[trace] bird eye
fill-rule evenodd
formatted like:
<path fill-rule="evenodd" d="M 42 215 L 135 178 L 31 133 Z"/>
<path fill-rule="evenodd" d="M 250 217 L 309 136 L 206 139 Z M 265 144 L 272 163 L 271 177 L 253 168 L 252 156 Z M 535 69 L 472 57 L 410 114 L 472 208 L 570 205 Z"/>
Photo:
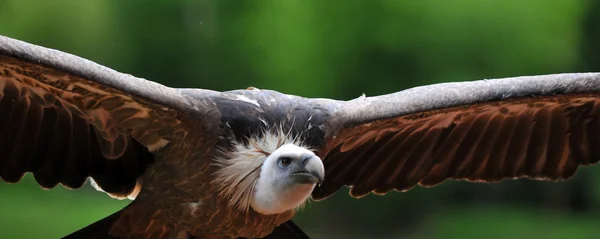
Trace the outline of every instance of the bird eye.
<path fill-rule="evenodd" d="M 291 164 L 292 160 L 290 157 L 280 157 L 278 163 L 279 167 L 284 168 L 286 168 Z"/>

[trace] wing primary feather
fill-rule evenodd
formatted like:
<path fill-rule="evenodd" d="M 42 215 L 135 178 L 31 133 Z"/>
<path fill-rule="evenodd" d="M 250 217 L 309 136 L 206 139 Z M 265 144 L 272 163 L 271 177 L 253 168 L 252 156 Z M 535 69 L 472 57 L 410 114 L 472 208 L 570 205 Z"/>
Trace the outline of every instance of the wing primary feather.
<path fill-rule="evenodd" d="M 7 165 L 4 171 L 0 172 L 5 181 L 15 183 L 21 180 L 25 173 L 25 169 L 31 158 L 33 150 L 36 144 L 35 139 L 39 131 L 39 127 L 41 122 L 41 108 L 38 104 L 33 103 L 27 98 L 22 98 L 16 107 L 22 107 L 26 111 L 22 113 L 25 119 L 20 121 L 20 126 L 11 126 L 17 131 L 10 133 L 13 136 L 14 140 L 12 153 L 6 159 L 8 160 Z"/>
<path fill-rule="evenodd" d="M 393 142 L 392 140 L 396 134 L 391 133 L 387 133 L 381 137 L 377 142 L 383 146 L 373 147 L 376 151 L 371 154 L 368 159 L 362 162 L 362 166 L 357 173 L 357 177 L 356 181 L 359 182 L 351 187 L 354 195 L 363 195 L 369 192 L 374 189 L 373 181 L 378 180 L 376 179 L 381 175 L 375 172 L 377 167 L 381 165 L 384 158 L 378 157 L 381 152 L 388 149 L 386 146 Z"/>
<path fill-rule="evenodd" d="M 419 152 L 416 150 L 420 150 L 426 145 L 419 146 L 425 141 L 427 141 L 428 136 L 435 136 L 439 135 L 442 131 L 436 130 L 437 133 L 429 135 L 428 127 L 422 126 L 416 129 L 415 133 L 411 134 L 407 140 L 402 143 L 401 147 L 405 148 L 406 153 L 402 155 L 402 159 L 405 163 L 396 169 L 398 173 L 397 177 L 394 180 L 395 188 L 396 190 L 405 191 L 411 189 L 421 180 L 417 179 L 416 180 L 412 177 L 418 172 L 415 171 L 419 170 L 419 167 L 427 167 L 427 165 L 420 165 L 421 161 L 420 162 Z M 417 173 L 424 173 L 421 171 Z"/>
<path fill-rule="evenodd" d="M 394 164 L 400 164 L 403 162 L 399 162 L 398 158 L 396 154 L 400 147 L 399 147 L 406 137 L 408 135 L 412 132 L 410 126 L 404 125 L 403 129 L 398 132 L 394 133 L 392 138 L 382 145 L 380 150 L 371 156 L 372 161 L 378 161 L 370 164 L 376 167 L 370 171 L 370 183 L 377 182 L 378 187 L 373 189 L 379 194 L 383 194 L 391 190 L 396 186 L 392 183 L 385 183 L 385 175 L 384 171 Z M 357 181 L 361 182 L 361 178 Z"/>
<path fill-rule="evenodd" d="M 191 95 L 202 97 L 216 96 L 217 92 L 200 90 L 179 90 L 117 72 L 89 61 L 71 55 L 0 36 L 0 118 L 0 178 L 9 183 L 19 181 L 25 172 L 31 172 L 40 186 L 47 189 L 59 184 L 71 188 L 79 188 L 92 173 L 97 179 L 98 184 L 109 193 L 130 192 L 154 157 L 148 151 L 164 148 L 167 144 L 181 142 L 184 135 L 188 133 L 181 120 L 182 116 L 203 108 L 192 105 Z M 130 136 L 135 132 L 147 132 L 144 136 L 147 140 L 132 144 L 135 140 Z"/>
<path fill-rule="evenodd" d="M 425 132 L 420 131 L 417 129 L 421 126 L 417 124 L 409 124 L 399 135 L 399 142 L 393 152 L 393 155 L 388 155 L 385 159 L 389 162 L 384 170 L 383 177 L 381 178 L 383 187 L 388 187 L 390 186 L 394 189 L 401 191 L 407 189 L 398 186 L 399 175 L 402 170 L 407 163 L 408 156 L 409 156 L 414 148 L 410 142 L 411 142 L 422 136 Z"/>
<path fill-rule="evenodd" d="M 43 110 L 42 123 L 41 121 L 40 131 L 36 140 L 36 145 L 31 162 L 28 166 L 27 171 L 30 171 L 34 173 L 34 176 L 38 177 L 38 171 L 42 166 L 44 164 L 45 158 L 50 148 L 50 143 L 54 135 L 54 131 L 58 122 L 58 115 L 55 108 L 46 108 L 41 110 Z"/>
<path fill-rule="evenodd" d="M 450 134 L 455 129 L 457 125 L 455 122 L 451 121 L 446 127 L 444 127 L 436 142 L 433 146 L 428 165 L 427 174 L 420 183 L 421 185 L 428 186 L 432 186 L 436 185 L 440 183 L 446 179 L 446 173 L 445 175 L 446 170 L 439 166 L 443 165 L 442 162 L 436 161 L 441 158 L 436 156 L 442 148 L 441 146 L 447 141 Z"/>
<path fill-rule="evenodd" d="M 335 161 L 331 160 L 333 161 L 326 160 L 327 158 L 328 157 L 324 157 L 324 162 L 325 170 L 328 171 L 337 172 L 341 172 L 342 169 L 346 166 L 346 162 L 350 159 L 348 159 L 348 154 L 344 153 L 340 153 L 340 152 L 336 150 L 331 153 L 336 154 L 336 159 Z M 340 144 L 340 146 L 338 148 L 342 146 Z M 341 170 L 340 171 L 336 171 L 339 170 Z M 327 179 L 328 178 L 324 179 L 327 180 Z"/>
<path fill-rule="evenodd" d="M 334 176 L 335 180 L 328 177 L 326 177 L 323 184 L 315 187 L 312 194 L 312 198 L 316 201 L 322 200 L 326 198 L 331 195 L 338 190 L 345 184 L 345 180 L 340 177 L 335 177 Z M 336 159 L 340 159 L 339 160 L 332 161 L 340 165 L 340 161 L 346 160 L 349 154 L 341 154 L 337 151 L 331 153 L 331 156 L 336 156 Z M 324 165 L 326 171 L 326 175 L 331 172 L 336 172 L 330 170 L 329 163 L 326 159 Z"/>
<path fill-rule="evenodd" d="M 512 136 L 510 140 L 510 145 L 508 151 L 507 157 L 505 162 L 504 167 L 502 178 L 507 177 L 516 177 L 522 166 L 523 168 L 526 159 L 528 143 L 532 135 L 532 130 L 534 123 L 533 118 L 534 112 L 531 108 L 527 108 L 521 111 L 521 115 L 517 118 L 516 127 Z"/>
<path fill-rule="evenodd" d="M 534 114 L 534 122 L 533 127 L 531 130 L 531 135 L 527 149 L 524 163 L 517 173 L 517 176 L 530 176 L 538 178 L 543 177 L 543 166 L 545 165 L 547 158 L 546 151 L 547 153 L 547 146 L 549 135 L 549 128 L 551 124 L 550 111 L 547 106 L 544 105 L 538 109 Z"/>
<path fill-rule="evenodd" d="M 358 171 L 364 166 L 364 162 L 361 161 L 359 156 L 359 160 L 352 160 L 355 162 L 352 167 L 347 176 L 349 186 L 350 185 L 356 185 L 356 181 L 358 178 Z M 372 155 L 377 148 L 372 146 L 367 148 L 362 149 L 360 150 L 364 150 L 365 155 Z M 364 196 L 364 195 L 369 192 L 363 193 L 357 193 L 356 189 L 353 187 L 350 192 L 352 196 L 356 197 L 360 197 Z"/>
<path fill-rule="evenodd" d="M 331 173 L 332 177 L 325 177 L 325 181 L 321 187 L 317 187 L 312 197 L 316 200 L 321 200 L 331 195 L 345 185 L 351 185 L 351 183 L 347 183 L 347 179 L 348 175 L 354 167 L 359 167 L 360 163 L 361 156 L 365 154 L 367 150 L 360 151 L 355 154 L 349 153 L 342 153 L 338 158 L 342 159 L 344 163 L 344 166 L 339 168 L 332 167 L 328 167 L 329 163 L 326 159 L 324 163 L 327 176 L 331 171 L 336 173 Z M 375 142 L 371 140 L 364 143 L 361 147 L 369 148 L 375 144 Z M 338 149 L 343 146 L 339 145 Z M 335 152 L 339 152 L 337 149 Z"/>
<path fill-rule="evenodd" d="M 600 157 L 600 150 L 598 150 L 598 149 L 600 145 L 600 119 L 596 116 L 592 118 L 592 120 L 588 123 L 587 128 L 588 132 L 587 133 L 588 145 L 590 145 L 590 157 L 584 160 L 580 160 L 579 163 L 585 165 L 587 165 L 597 161 Z"/>
<path fill-rule="evenodd" d="M 0 172 L 3 171 L 7 162 L 9 154 L 10 154 L 13 148 L 8 145 L 9 142 L 14 141 L 14 135 L 11 135 L 12 120 L 16 117 L 11 114 L 19 110 L 14 108 L 14 105 L 19 97 L 18 92 L 14 86 L 11 82 L 4 82 L 3 96 L 0 100 L 0 115 L 3 117 L 0 117 Z"/>
<path fill-rule="evenodd" d="M 511 139 L 513 138 L 516 131 L 517 121 L 519 119 L 514 116 L 510 115 L 505 115 L 499 127 L 499 134 L 496 140 L 493 148 L 491 149 L 489 162 L 486 166 L 483 173 L 487 179 L 492 182 L 499 181 L 504 177 L 508 163 L 508 152 L 510 147 Z M 518 111 L 517 114 L 521 114 Z"/>
<path fill-rule="evenodd" d="M 106 160 L 102 158 L 97 159 L 104 161 L 104 167 L 100 174 L 97 175 L 94 179 L 98 185 L 107 193 L 116 195 L 121 196 L 125 194 L 123 185 L 119 185 L 117 182 L 123 181 L 123 172 L 122 170 L 124 161 L 120 159 Z M 133 188 L 133 185 L 129 185 L 125 186 Z"/>
<path fill-rule="evenodd" d="M 588 123 L 588 132 L 587 136 L 588 140 L 588 144 L 590 147 L 590 156 L 587 161 L 580 162 L 585 165 L 597 162 L 600 160 L 600 147 L 597 147 L 597 145 L 600 145 L 600 102 L 596 101 L 591 111 L 591 116 L 592 120 Z"/>
<path fill-rule="evenodd" d="M 47 141 L 50 146 L 46 155 L 45 154 L 45 159 L 41 167 L 35 172 L 34 176 L 40 185 L 45 188 L 52 188 L 58 184 L 62 178 L 65 170 L 65 163 L 69 153 L 70 140 L 72 136 L 72 120 L 71 115 L 67 110 L 62 107 L 55 107 L 57 114 L 57 119 L 53 134 L 53 137 L 51 141 Z"/>
<path fill-rule="evenodd" d="M 90 176 L 94 179 L 99 186 L 101 186 L 99 180 L 102 175 L 105 171 L 107 161 L 102 156 L 100 147 L 98 141 L 99 137 L 98 137 L 94 126 L 90 126 L 90 131 L 89 129 L 90 135 L 90 161 L 89 172 Z"/>
<path fill-rule="evenodd" d="M 490 160 L 490 154 L 493 148 L 500 133 L 501 126 L 504 117 L 499 111 L 494 111 L 488 121 L 481 138 L 480 143 L 476 146 L 472 155 L 472 160 L 471 165 L 467 168 L 461 168 L 461 174 L 468 179 L 472 181 L 485 180 L 487 175 L 484 175 L 485 169 Z"/>
<path fill-rule="evenodd" d="M 361 159 L 364 155 L 368 155 L 367 151 L 377 143 L 373 140 L 368 140 L 370 141 L 364 142 L 361 146 L 361 150 L 350 157 L 346 158 L 345 164 L 346 164 L 343 168 L 336 172 L 334 180 L 341 180 L 345 179 L 349 181 L 349 184 L 352 184 L 352 182 L 356 177 L 356 171 L 362 167 Z M 348 180 L 350 176 L 352 179 Z M 330 169 L 333 170 L 335 169 Z"/>
<path fill-rule="evenodd" d="M 567 131 L 568 123 L 562 107 L 558 105 L 550 109 L 550 116 L 551 121 L 548 129 L 549 133 L 546 151 L 546 160 L 545 165 L 538 165 L 546 176 L 553 180 L 558 180 L 560 176 L 559 164 L 563 159 L 567 159 L 568 155 L 568 143 L 567 145 L 568 136 Z"/>
<path fill-rule="evenodd" d="M 471 165 L 473 159 L 473 155 L 476 149 L 481 142 L 484 133 L 489 123 L 489 120 L 491 116 L 490 112 L 484 112 L 477 115 L 470 116 L 468 120 L 473 121 L 467 132 L 463 139 L 459 142 L 459 146 L 455 152 L 454 160 L 449 164 L 448 175 L 456 179 L 463 179 L 467 176 L 465 172 Z"/>
<path fill-rule="evenodd" d="M 591 112 L 594 106 L 594 101 L 588 101 L 577 106 L 567 105 L 564 110 L 569 122 L 569 148 L 574 159 L 578 159 L 582 161 L 589 161 L 590 157 L 590 150 L 594 149 L 589 147 L 589 143 L 587 131 L 589 122 L 592 120 Z M 559 169 L 564 170 L 564 164 L 559 164 Z"/>
<path fill-rule="evenodd" d="M 375 118 L 370 121 L 351 118 L 346 128 L 336 130 L 326 147 L 320 150 L 329 165 L 335 165 L 336 170 L 328 172 L 329 178 L 334 178 L 335 185 L 352 185 L 351 196 L 362 196 L 370 191 L 381 195 L 393 189 L 403 191 L 412 188 L 415 182 L 423 186 L 433 186 L 449 178 L 481 182 L 494 182 L 506 178 L 530 178 L 542 180 L 557 180 L 570 178 L 580 165 L 597 163 L 600 159 L 600 144 L 600 104 L 596 93 L 585 94 L 553 95 L 507 99 L 439 109 L 385 118 Z M 338 186 L 332 188 L 327 179 L 323 186 L 327 190 L 316 190 L 315 194 L 319 199 L 330 196 Z"/>
<path fill-rule="evenodd" d="M 4 168 L 6 170 L 0 170 L 0 176 L 7 182 L 12 183 L 16 182 L 20 180 L 21 176 L 13 175 L 17 177 L 6 177 L 9 176 L 3 172 L 8 172 L 13 171 L 13 173 L 19 173 L 14 171 L 14 165 L 18 164 L 18 162 L 13 162 L 20 160 L 17 158 L 11 158 L 11 155 L 15 150 L 18 138 L 24 126 L 24 123 L 27 116 L 29 105 L 29 101 L 25 98 L 21 98 L 14 102 L 10 115 L 8 127 L 9 128 L 5 129 L 0 140 L 0 144 L 4 148 L 0 152 L 3 152 L 0 156 L 0 161 L 1 163 L 0 168 Z"/>
<path fill-rule="evenodd" d="M 62 176 L 61 183 L 65 186 L 71 188 L 80 188 L 85 182 L 88 176 L 90 160 L 90 140 L 89 142 L 90 135 L 89 131 L 90 129 L 88 123 L 80 117 L 72 117 L 72 129 L 73 135 L 70 140 L 70 150 L 65 165 L 65 172 Z"/>
<path fill-rule="evenodd" d="M 428 185 L 434 185 L 440 183 L 448 177 L 453 176 L 449 173 L 449 169 L 456 155 L 456 153 L 461 143 L 464 139 L 475 121 L 469 120 L 459 115 L 455 115 L 453 120 L 455 125 L 449 133 L 447 137 L 439 147 L 439 148 L 433 155 L 432 161 L 435 162 L 429 173 L 429 179 L 423 182 Z"/>
<path fill-rule="evenodd" d="M 122 198 L 129 196 L 134 190 L 137 183 L 137 179 L 144 173 L 145 167 L 153 161 L 153 155 L 142 147 L 140 143 L 129 137 L 129 143 L 123 155 L 116 159 L 106 160 L 99 154 L 91 154 L 96 156 L 92 158 L 90 168 L 90 174 L 98 186 L 113 197 Z M 92 152 L 98 152 L 101 150 L 95 140 L 100 139 L 97 137 L 90 137 L 91 140 Z M 90 133 L 94 132 L 91 129 Z"/>
<path fill-rule="evenodd" d="M 409 185 L 415 185 L 419 183 L 430 171 L 434 164 L 433 157 L 435 146 L 439 145 L 444 139 L 443 137 L 447 136 L 451 130 L 450 128 L 445 126 L 443 127 L 435 127 L 430 129 L 424 137 L 419 141 L 410 157 L 415 159 L 410 160 L 415 162 L 415 166 L 411 173 L 407 173 L 408 175 L 404 184 Z"/>

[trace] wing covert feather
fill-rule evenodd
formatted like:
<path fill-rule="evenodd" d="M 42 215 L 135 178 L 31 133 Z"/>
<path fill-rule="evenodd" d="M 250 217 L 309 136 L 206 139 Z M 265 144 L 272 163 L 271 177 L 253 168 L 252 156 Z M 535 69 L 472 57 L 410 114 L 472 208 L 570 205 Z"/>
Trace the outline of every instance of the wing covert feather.
<path fill-rule="evenodd" d="M 318 200 L 334 194 L 342 185 L 351 186 L 351 196 L 360 197 L 372 192 L 383 195 L 391 190 L 405 191 L 417 185 L 434 186 L 447 179 L 464 180 L 478 182 L 494 182 L 508 178 L 528 178 L 540 180 L 562 180 L 570 178 L 579 166 L 597 163 L 600 157 L 600 75 L 592 73 L 579 74 L 562 74 L 442 84 L 419 87 L 383 96 L 363 97 L 346 102 L 328 122 L 329 130 L 326 141 L 319 151 L 319 155 L 323 158 L 327 175 L 322 186 L 315 189 L 313 197 Z"/>
<path fill-rule="evenodd" d="M 189 99 L 176 89 L 118 72 L 85 59 L 59 51 L 0 36 L 0 178 L 9 183 L 18 182 L 26 172 L 31 172 L 42 187 L 51 188 L 59 183 L 70 188 L 79 188 L 90 176 L 103 191 L 117 197 L 123 197 L 134 191 L 137 180 L 154 159 L 151 152 L 181 138 L 186 134 L 182 120 L 186 113 L 195 110 Z M 196 90 L 196 94 L 203 94 L 202 90 Z"/>

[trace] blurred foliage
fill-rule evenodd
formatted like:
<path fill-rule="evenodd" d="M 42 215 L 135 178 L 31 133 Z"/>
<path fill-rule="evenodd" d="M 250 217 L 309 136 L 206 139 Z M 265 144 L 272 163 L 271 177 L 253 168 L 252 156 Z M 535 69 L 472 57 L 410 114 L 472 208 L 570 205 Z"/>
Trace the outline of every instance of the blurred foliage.
<path fill-rule="evenodd" d="M 351 99 L 362 94 L 373 95 L 388 93 L 424 84 L 526 75 L 599 70 L 598 45 L 600 38 L 600 5 L 598 1 L 568 0 L 445 1 L 355 0 L 310 1 L 168 0 L 90 1 L 66 0 L 41 1 L 23 0 L 0 0 L 0 34 L 75 54 L 118 70 L 174 87 L 188 87 L 229 90 L 256 86 L 309 97 Z M 477 184 L 461 182 L 447 182 L 435 188 L 417 188 L 401 193 L 392 193 L 383 197 L 371 195 L 359 200 L 349 198 L 345 190 L 322 202 L 313 202 L 295 219 L 314 238 L 346 237 L 419 238 L 595 238 L 599 231 L 594 224 L 600 217 L 600 174 L 596 168 L 586 168 L 564 184 L 524 180 L 509 180 L 495 184 Z M 57 238 L 112 213 L 129 202 L 112 199 L 87 187 L 81 191 L 72 191 L 58 187 L 50 191 L 40 190 L 31 176 L 16 185 L 0 184 L 0 238 Z"/>

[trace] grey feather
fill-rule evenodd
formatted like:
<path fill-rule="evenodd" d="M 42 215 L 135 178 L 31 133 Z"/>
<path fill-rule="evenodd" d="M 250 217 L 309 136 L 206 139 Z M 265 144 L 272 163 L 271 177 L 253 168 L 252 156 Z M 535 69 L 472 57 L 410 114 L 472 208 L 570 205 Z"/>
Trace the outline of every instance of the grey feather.
<path fill-rule="evenodd" d="M 112 88 L 120 90 L 134 96 L 153 101 L 155 103 L 174 109 L 182 110 L 190 105 L 189 101 L 176 89 L 165 86 L 161 84 L 127 74 L 121 73 L 107 67 L 98 64 L 90 60 L 57 50 L 52 49 L 32 44 L 4 36 L 0 36 L 0 55 L 4 55 L 55 68 L 96 82 Z M 195 90 L 196 94 L 203 90 Z"/>
<path fill-rule="evenodd" d="M 442 83 L 416 87 L 389 94 L 371 97 L 360 97 L 344 104 L 341 110 L 342 118 L 335 119 L 340 126 L 344 124 L 355 124 L 393 117 L 439 109 L 457 106 L 523 97 L 540 96 L 545 96 L 559 94 L 600 92 L 600 73 L 565 73 L 563 74 L 556 74 L 514 77 L 488 80 L 483 80 L 464 82 Z"/>

